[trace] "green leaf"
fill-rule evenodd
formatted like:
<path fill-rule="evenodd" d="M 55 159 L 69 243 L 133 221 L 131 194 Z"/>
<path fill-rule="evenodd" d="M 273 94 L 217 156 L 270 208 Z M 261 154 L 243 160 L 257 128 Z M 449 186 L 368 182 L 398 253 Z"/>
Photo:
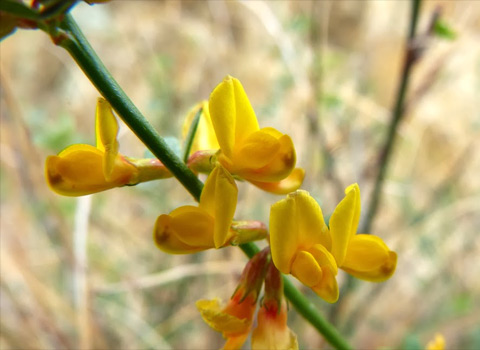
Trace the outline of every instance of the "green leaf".
<path fill-rule="evenodd" d="M 449 40 L 453 40 L 457 38 L 457 34 L 446 22 L 441 19 L 437 19 L 435 22 L 433 29 L 434 34 L 439 37 L 445 39 Z"/>

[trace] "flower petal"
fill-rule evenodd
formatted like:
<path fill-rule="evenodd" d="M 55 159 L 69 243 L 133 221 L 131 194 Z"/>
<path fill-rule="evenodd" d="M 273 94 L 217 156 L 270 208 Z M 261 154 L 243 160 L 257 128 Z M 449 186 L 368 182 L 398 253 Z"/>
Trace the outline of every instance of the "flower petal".
<path fill-rule="evenodd" d="M 252 350 L 276 349 L 289 350 L 293 350 L 298 349 L 298 344 L 296 335 L 287 327 L 287 309 L 286 302 L 282 299 L 282 305 L 280 310 L 267 310 L 264 306 L 259 309 L 257 316 L 257 326 L 252 333 L 252 342 L 251 346 Z"/>
<path fill-rule="evenodd" d="M 239 334 L 248 331 L 252 321 L 248 318 L 240 319 L 224 311 L 221 306 L 219 299 L 214 299 L 212 300 L 198 300 L 196 303 L 197 308 L 200 312 L 203 319 L 210 327 L 217 331 L 229 334 Z"/>
<path fill-rule="evenodd" d="M 336 279 L 336 274 L 331 266 L 323 266 L 322 269 L 323 275 L 322 279 L 320 283 L 312 287 L 316 294 L 329 303 L 333 303 L 337 301 L 339 297 L 339 290 L 338 285 Z"/>
<path fill-rule="evenodd" d="M 178 238 L 178 233 L 171 227 L 171 223 L 172 219 L 169 215 L 163 214 L 157 218 L 153 232 L 154 241 L 157 247 L 161 250 L 167 253 L 172 254 L 189 254 L 204 250 L 209 248 L 191 246 L 185 243 Z"/>
<path fill-rule="evenodd" d="M 309 287 L 313 287 L 321 282 L 323 276 L 322 269 L 318 263 L 313 256 L 309 252 L 303 251 L 299 251 L 295 257 L 292 264 L 291 271 L 292 275 L 293 275 L 304 284 Z"/>
<path fill-rule="evenodd" d="M 336 207 L 330 219 L 330 230 L 332 237 L 332 253 L 336 260 L 338 266 L 342 266 L 347 251 L 347 247 L 350 240 L 357 231 L 361 208 L 360 203 L 360 191 L 357 184 L 353 184 L 345 190 L 346 195 L 342 201 Z"/>
<path fill-rule="evenodd" d="M 326 246 L 328 250 L 331 246 L 331 241 L 330 234 L 324 221 L 321 209 L 317 202 L 310 196 L 308 192 L 302 190 L 298 190 L 290 194 L 284 199 L 272 205 L 270 215 L 270 239 L 272 258 L 277 268 L 284 273 L 290 273 L 292 263 L 297 250 L 302 249 L 304 250 L 316 244 L 321 244 Z"/>
<path fill-rule="evenodd" d="M 279 150 L 281 146 L 278 139 L 266 132 L 262 129 L 247 136 L 242 143 L 236 143 L 233 158 L 233 162 L 236 170 L 235 173 L 241 174 L 243 169 L 256 169 L 264 167 L 271 162 Z"/>
<path fill-rule="evenodd" d="M 252 184 L 265 191 L 276 194 L 287 194 L 291 192 L 295 191 L 302 185 L 305 174 L 304 169 L 300 168 L 295 168 L 286 178 L 280 181 L 276 182 L 262 182 L 249 180 Z"/>
<path fill-rule="evenodd" d="M 359 271 L 368 271 L 373 270 L 384 264 L 385 261 L 389 259 L 389 249 L 380 237 L 366 234 L 359 234 L 352 237 L 348 245 L 346 257 L 342 266 Z"/>
<path fill-rule="evenodd" d="M 200 198 L 200 202 L 199 207 L 206 211 L 215 218 L 214 237 L 215 248 L 219 248 L 225 244 L 229 237 L 230 226 L 234 216 L 237 202 L 238 190 L 235 182 L 233 178 L 223 166 L 218 164 L 210 174 L 206 182 Z"/>
<path fill-rule="evenodd" d="M 338 270 L 335 260 L 333 256 L 322 244 L 317 244 L 312 247 L 309 251 L 322 269 L 322 279 L 316 284 L 312 288 L 319 296 L 328 302 L 332 303 L 338 301 L 339 294 L 338 285 L 336 281 L 336 277 Z"/>
<path fill-rule="evenodd" d="M 218 142 L 224 154 L 228 157 L 232 156 L 235 143 L 240 142 L 251 133 L 259 130 L 257 119 L 246 94 L 241 84 L 237 79 L 228 76 L 215 88 L 210 96 L 209 105 L 209 111 Z"/>
<path fill-rule="evenodd" d="M 361 271 L 345 266 L 340 267 L 348 273 L 357 278 L 368 281 L 373 282 L 382 282 L 388 279 L 392 276 L 395 271 L 397 262 L 397 254 L 392 251 L 388 251 L 388 258 L 379 266 L 367 271 Z"/>
<path fill-rule="evenodd" d="M 232 173 L 236 174 L 249 181 L 272 182 L 277 182 L 287 177 L 293 171 L 296 161 L 296 155 L 292 140 L 288 135 L 282 134 L 274 128 L 263 128 L 253 134 L 245 140 L 246 145 L 236 146 L 233 160 Z"/>
<path fill-rule="evenodd" d="M 117 157 L 119 146 L 117 139 L 118 129 L 118 123 L 114 115 L 110 105 L 104 98 L 98 98 L 96 110 L 96 124 L 97 148 L 104 151 L 103 169 L 106 180 L 110 180 L 112 175 L 116 157 Z"/>
<path fill-rule="evenodd" d="M 103 152 L 94 147 L 89 145 L 77 144 L 67 148 L 57 156 L 49 156 L 46 161 L 45 169 L 47 181 L 52 190 L 59 194 L 67 196 L 80 196 L 90 194 L 125 185 L 130 183 L 130 180 L 135 178 L 137 174 L 137 169 L 131 164 L 120 156 L 116 157 L 112 174 L 110 181 L 106 180 L 102 169 L 103 159 Z"/>

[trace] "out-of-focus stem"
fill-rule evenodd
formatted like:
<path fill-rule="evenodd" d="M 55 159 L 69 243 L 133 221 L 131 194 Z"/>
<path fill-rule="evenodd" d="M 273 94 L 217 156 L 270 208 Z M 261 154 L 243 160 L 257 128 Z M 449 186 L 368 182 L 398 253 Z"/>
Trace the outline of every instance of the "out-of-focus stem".
<path fill-rule="evenodd" d="M 385 142 L 379 155 L 378 169 L 375 179 L 374 186 L 364 222 L 360 232 L 365 233 L 369 233 L 380 203 L 385 177 L 388 169 L 396 138 L 398 126 L 404 115 L 404 103 L 412 68 L 416 62 L 418 57 L 419 49 L 415 41 L 417 25 L 421 2 L 421 0 L 412 0 L 412 4 L 409 29 L 408 34 L 407 49 L 405 55 L 401 77 L 397 93 L 396 101 L 392 111 L 392 117 Z"/>

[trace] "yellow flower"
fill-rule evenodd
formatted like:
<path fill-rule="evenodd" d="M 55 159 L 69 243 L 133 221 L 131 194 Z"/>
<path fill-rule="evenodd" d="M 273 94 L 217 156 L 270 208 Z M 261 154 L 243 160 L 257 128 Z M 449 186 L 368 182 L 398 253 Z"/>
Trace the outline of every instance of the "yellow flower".
<path fill-rule="evenodd" d="M 233 237 L 230 227 L 236 208 L 238 190 L 234 180 L 224 167 L 218 164 L 210 174 L 203 189 L 198 206 L 183 206 L 173 210 L 169 215 L 163 214 L 158 217 L 155 226 L 153 236 L 158 248 L 168 253 L 177 254 L 188 254 L 212 248 L 219 248 L 228 244 Z"/>
<path fill-rule="evenodd" d="M 337 206 L 330 219 L 330 229 L 325 223 L 320 206 L 306 191 L 298 190 L 272 206 L 270 218 L 270 237 L 272 256 L 274 263 L 281 272 L 294 275 L 303 283 L 311 288 L 321 297 L 329 302 L 336 302 L 339 296 L 338 285 L 336 281 L 337 267 L 341 268 L 355 277 L 369 281 L 376 282 L 386 281 L 395 271 L 397 256 L 395 252 L 389 250 L 385 243 L 378 237 L 366 234 L 356 234 L 360 215 L 360 191 L 357 184 L 353 184 L 345 190 L 346 196 Z"/>
<path fill-rule="evenodd" d="M 119 144 L 117 140 L 118 124 L 110 105 L 106 100 L 99 98 L 97 103 L 96 114 L 96 147 L 85 144 L 76 144 L 68 147 L 56 156 L 50 156 L 46 158 L 45 172 L 48 185 L 56 193 L 67 196 L 80 196 L 94 193 L 125 185 L 134 185 L 140 182 L 163 178 L 172 177 L 171 173 L 156 159 L 141 159 L 137 160 L 128 158 L 118 153 Z"/>
<path fill-rule="evenodd" d="M 276 193 L 287 193 L 296 189 L 301 185 L 304 175 L 303 170 L 293 171 L 296 163 L 296 154 L 291 138 L 270 127 L 260 129 L 253 109 L 241 83 L 237 79 L 227 76 L 213 91 L 209 100 L 209 112 L 212 124 L 221 150 L 218 156 L 218 161 L 232 174 L 240 177 L 253 183 L 260 188 Z"/>
<path fill-rule="evenodd" d="M 438 333 L 436 333 L 433 339 L 428 342 L 426 346 L 426 350 L 444 350 L 446 345 L 446 343 L 445 339 L 442 334 Z"/>

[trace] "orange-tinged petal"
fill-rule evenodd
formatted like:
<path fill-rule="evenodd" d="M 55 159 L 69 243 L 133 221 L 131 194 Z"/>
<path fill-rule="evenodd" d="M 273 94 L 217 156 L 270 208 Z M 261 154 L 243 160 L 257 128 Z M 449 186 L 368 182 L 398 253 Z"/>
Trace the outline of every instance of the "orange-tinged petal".
<path fill-rule="evenodd" d="M 276 194 L 287 194 L 291 192 L 295 191 L 302 185 L 305 174 L 304 168 L 295 168 L 290 174 L 289 176 L 282 180 L 277 182 L 264 182 L 254 181 L 250 180 L 250 182 L 259 188 L 265 191 Z"/>
<path fill-rule="evenodd" d="M 287 326 L 287 309 L 286 302 L 282 300 L 281 310 L 273 309 L 273 310 L 261 307 L 257 315 L 257 320 L 258 326 L 252 333 L 252 350 L 258 350 L 270 349 L 293 350 L 298 349 L 298 344 L 296 336 Z"/>
<path fill-rule="evenodd" d="M 222 246 L 227 242 L 229 236 L 230 226 L 235 213 L 238 191 L 236 184 L 232 176 L 227 172 L 223 166 L 218 164 L 208 177 L 201 195 L 199 207 L 209 213 L 215 220 L 213 237 L 216 249 Z"/>
<path fill-rule="evenodd" d="M 117 139 L 118 129 L 118 123 L 114 115 L 110 105 L 104 98 L 98 98 L 96 110 L 96 124 L 97 148 L 104 151 L 103 169 L 106 180 L 109 180 L 112 175 L 116 157 L 117 157 L 119 146 Z"/>
<path fill-rule="evenodd" d="M 347 253 L 344 262 L 342 266 L 359 271 L 368 271 L 373 270 L 384 264 L 385 261 L 389 259 L 389 249 L 380 237 L 366 234 L 359 234 L 352 237 L 347 247 Z"/>
<path fill-rule="evenodd" d="M 316 244 L 321 244 L 330 249 L 331 243 L 330 234 L 324 221 L 321 209 L 317 202 L 310 196 L 308 192 L 302 190 L 298 190 L 290 194 L 284 199 L 272 205 L 270 215 L 270 239 L 272 258 L 277 268 L 284 273 L 290 273 L 290 268 L 297 250 L 301 249 L 305 250 Z"/>
<path fill-rule="evenodd" d="M 229 159 L 232 155 L 235 143 L 241 143 L 245 137 L 259 129 L 257 119 L 246 94 L 241 84 L 237 79 L 228 76 L 215 88 L 210 96 L 209 105 L 209 111 L 218 142 L 223 152 Z"/>
<path fill-rule="evenodd" d="M 246 332 L 240 334 L 236 336 L 232 336 L 228 337 L 226 342 L 222 348 L 222 350 L 240 350 L 247 339 L 250 333 Z"/>
<path fill-rule="evenodd" d="M 329 303 L 333 303 L 337 301 L 339 297 L 339 290 L 338 285 L 336 279 L 336 274 L 334 270 L 333 272 L 333 267 L 329 266 L 325 266 L 321 268 L 323 273 L 322 279 L 319 284 L 312 287 L 316 294 Z"/>
<path fill-rule="evenodd" d="M 313 287 L 321 282 L 323 276 L 322 269 L 318 263 L 313 256 L 309 252 L 303 251 L 299 251 L 295 257 L 293 261 L 291 269 L 291 273 L 304 284 L 309 287 Z"/>
<path fill-rule="evenodd" d="M 397 262 L 397 254 L 392 251 L 388 251 L 388 258 L 383 263 L 383 264 L 371 270 L 367 271 L 360 271 L 344 266 L 341 267 L 343 270 L 355 277 L 360 279 L 372 282 L 382 282 L 388 279 L 392 276 L 395 271 Z"/>
<path fill-rule="evenodd" d="M 167 253 L 172 254 L 189 254 L 198 252 L 207 249 L 202 247 L 193 247 L 185 243 L 179 239 L 177 233 L 171 226 L 171 216 L 164 214 L 157 218 L 153 232 L 154 241 L 157 247 L 161 250 Z"/>
<path fill-rule="evenodd" d="M 207 324 L 216 331 L 228 334 L 239 334 L 249 330 L 252 321 L 248 318 L 239 318 L 224 311 L 219 299 L 214 299 L 212 300 L 198 300 L 196 303 L 197 308 L 200 312 L 202 317 Z"/>
<path fill-rule="evenodd" d="M 120 156 L 116 157 L 113 170 L 112 175 L 108 182 L 105 178 L 102 167 L 103 161 L 103 152 L 92 146 L 88 145 L 79 144 L 68 147 L 57 156 L 51 156 L 47 158 L 45 167 L 47 181 L 52 190 L 59 194 L 70 196 L 79 196 L 90 194 L 125 185 L 137 176 L 137 169 L 131 164 Z"/>
<path fill-rule="evenodd" d="M 330 219 L 330 230 L 332 237 L 332 253 L 336 260 L 338 266 L 342 266 L 347 251 L 347 247 L 350 240 L 356 232 L 358 225 L 360 214 L 360 191 L 357 184 L 354 184 L 346 188 L 346 195 L 342 201 L 336 207 Z"/>

